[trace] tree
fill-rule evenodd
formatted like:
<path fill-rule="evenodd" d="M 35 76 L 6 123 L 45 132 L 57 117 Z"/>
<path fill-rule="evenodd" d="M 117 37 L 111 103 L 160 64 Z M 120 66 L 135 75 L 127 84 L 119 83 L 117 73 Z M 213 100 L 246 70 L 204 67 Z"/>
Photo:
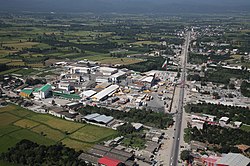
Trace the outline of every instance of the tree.
<path fill-rule="evenodd" d="M 188 150 L 183 150 L 181 153 L 181 159 L 184 161 L 188 161 L 190 157 L 190 151 Z"/>

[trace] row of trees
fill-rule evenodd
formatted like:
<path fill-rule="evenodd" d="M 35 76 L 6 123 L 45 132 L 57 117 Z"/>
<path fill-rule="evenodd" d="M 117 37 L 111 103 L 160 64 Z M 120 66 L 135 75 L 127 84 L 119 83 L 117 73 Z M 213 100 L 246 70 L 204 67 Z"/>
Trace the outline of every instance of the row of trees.
<path fill-rule="evenodd" d="M 6 161 L 10 163 L 13 163 L 25 165 L 53 165 L 64 166 L 68 165 L 81 166 L 90 166 L 90 164 L 86 164 L 85 161 L 79 160 L 78 161 L 78 157 L 81 153 L 82 152 L 77 152 L 73 149 L 66 147 L 61 144 L 53 145 L 50 146 L 40 145 L 31 141 L 27 140 L 22 140 L 13 147 L 8 150 L 7 152 L 3 153 L 0 155 L 0 159 Z"/>
<path fill-rule="evenodd" d="M 144 124 L 150 126 L 164 129 L 165 128 L 173 124 L 173 120 L 171 116 L 168 114 L 154 112 L 151 110 L 141 109 L 143 110 L 133 108 L 128 112 L 124 112 L 115 110 L 111 110 L 106 108 L 89 106 L 84 107 L 86 108 L 82 108 L 78 110 L 81 114 L 85 115 L 93 113 L 106 114 L 104 115 L 112 116 L 117 119 L 120 119 L 129 122 L 136 122 Z"/>
<path fill-rule="evenodd" d="M 145 57 L 148 59 L 145 61 L 134 64 L 126 65 L 121 67 L 125 67 L 131 70 L 142 72 L 144 72 L 152 70 L 163 70 L 162 67 L 163 62 L 164 64 L 165 59 L 162 57 Z"/>
<path fill-rule="evenodd" d="M 226 116 L 235 121 L 240 121 L 246 124 L 250 124 L 250 112 L 249 108 L 240 107 L 234 106 L 229 106 L 212 104 L 206 103 L 200 103 L 198 104 L 189 104 L 185 106 L 185 108 L 186 112 L 191 113 L 191 112 L 196 113 L 201 113 L 213 115 L 217 117 L 218 119 L 224 116 Z"/>
<path fill-rule="evenodd" d="M 220 127 L 222 126 L 217 126 L 209 125 L 205 123 L 203 129 L 199 130 L 195 127 L 189 130 L 191 136 L 191 140 L 199 141 L 202 142 L 212 144 L 212 149 L 221 153 L 236 152 L 240 152 L 238 148 L 234 146 L 237 145 L 243 144 L 247 145 L 250 145 L 250 141 L 249 132 L 244 131 L 239 129 L 228 128 Z"/>

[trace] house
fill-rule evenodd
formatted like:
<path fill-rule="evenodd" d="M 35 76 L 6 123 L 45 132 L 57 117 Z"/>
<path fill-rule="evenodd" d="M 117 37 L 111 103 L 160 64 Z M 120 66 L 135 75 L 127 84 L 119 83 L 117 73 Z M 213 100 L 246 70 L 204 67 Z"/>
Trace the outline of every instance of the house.
<path fill-rule="evenodd" d="M 35 97 L 36 98 L 40 99 L 44 99 L 50 96 L 51 94 L 52 96 L 52 89 L 50 84 L 47 84 L 45 85 L 40 88 L 35 89 L 33 93 L 33 94 Z"/>
<path fill-rule="evenodd" d="M 22 97 L 25 98 L 30 98 L 32 95 L 33 89 L 25 89 L 21 90 L 22 91 L 18 94 Z"/>
<path fill-rule="evenodd" d="M 143 124 L 139 123 L 131 123 L 134 128 L 138 131 L 142 129 L 143 128 Z"/>
<path fill-rule="evenodd" d="M 242 126 L 242 122 L 237 121 L 236 120 L 233 124 L 234 127 L 239 128 Z"/>
<path fill-rule="evenodd" d="M 60 107 L 54 107 L 52 108 L 48 111 L 49 114 L 57 117 L 61 118 L 62 115 L 59 113 L 64 111 L 65 110 Z"/>
<path fill-rule="evenodd" d="M 219 120 L 219 124 L 222 126 L 224 126 L 229 123 L 229 118 L 227 117 L 221 117 Z"/>

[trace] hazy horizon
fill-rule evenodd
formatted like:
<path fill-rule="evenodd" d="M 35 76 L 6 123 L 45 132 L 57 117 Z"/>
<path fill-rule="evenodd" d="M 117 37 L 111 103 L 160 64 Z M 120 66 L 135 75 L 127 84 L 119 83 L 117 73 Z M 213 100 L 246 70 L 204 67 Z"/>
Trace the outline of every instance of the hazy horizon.
<path fill-rule="evenodd" d="M 0 8 L 1 11 L 8 11 L 13 12 L 15 11 L 48 12 L 52 11 L 57 12 L 81 12 L 104 13 L 110 13 L 114 12 L 119 13 L 183 13 L 223 13 L 246 12 L 250 12 L 250 0 L 208 0 L 210 1 L 202 0 L 59 0 L 61 1 L 55 0 L 0 0 L 1 5 Z"/>

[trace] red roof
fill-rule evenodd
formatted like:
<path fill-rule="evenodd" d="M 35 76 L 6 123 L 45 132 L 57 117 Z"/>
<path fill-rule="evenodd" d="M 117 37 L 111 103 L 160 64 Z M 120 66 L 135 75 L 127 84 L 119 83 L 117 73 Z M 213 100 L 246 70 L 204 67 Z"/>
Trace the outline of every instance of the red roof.
<path fill-rule="evenodd" d="M 104 156 L 105 157 L 103 157 L 99 159 L 98 158 L 98 163 L 106 166 L 117 166 L 120 162 L 121 164 L 121 161 L 114 159 Z"/>

